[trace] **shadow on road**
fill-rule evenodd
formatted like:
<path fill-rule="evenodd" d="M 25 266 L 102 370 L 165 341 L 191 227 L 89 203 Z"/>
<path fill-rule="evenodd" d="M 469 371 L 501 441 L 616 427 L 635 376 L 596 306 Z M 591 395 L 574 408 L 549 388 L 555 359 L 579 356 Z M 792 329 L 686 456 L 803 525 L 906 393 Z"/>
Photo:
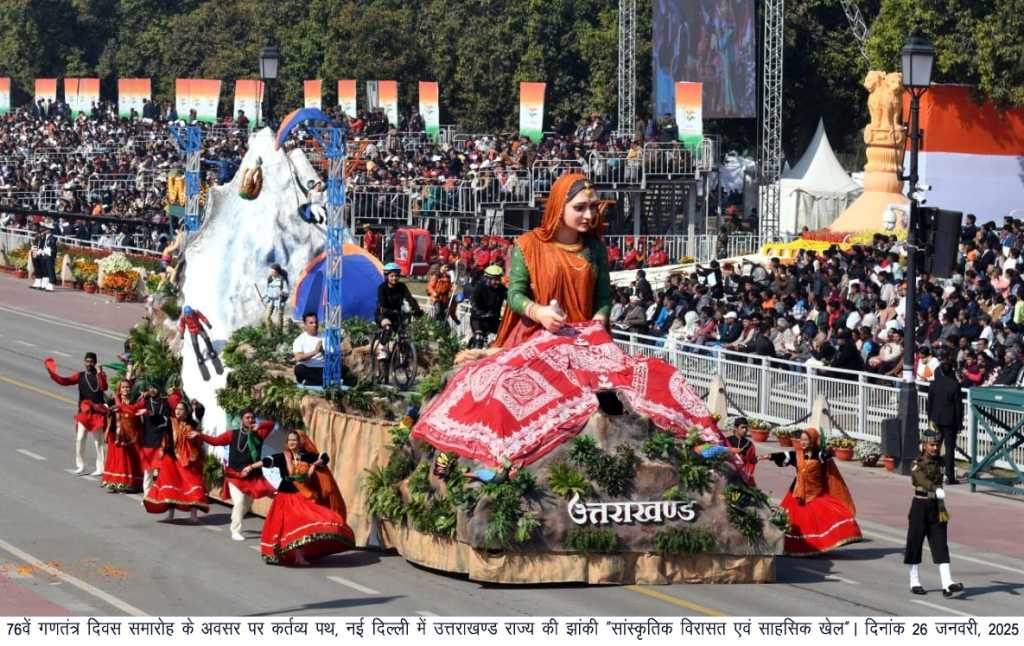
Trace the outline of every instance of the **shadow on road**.
<path fill-rule="evenodd" d="M 307 612 L 322 611 L 326 615 L 337 614 L 334 611 L 363 606 L 371 606 L 382 605 L 405 597 L 399 596 L 381 596 L 379 597 L 363 597 L 351 599 L 339 599 L 270 610 L 258 613 L 252 613 L 246 616 L 256 617 L 282 615 L 292 615 Z"/>
<path fill-rule="evenodd" d="M 991 585 L 980 587 L 975 587 L 966 582 L 965 583 L 968 587 L 960 594 L 956 598 L 960 600 L 971 600 L 975 597 L 999 593 L 1005 593 L 1014 596 L 1021 596 L 1021 590 L 1024 590 L 1024 583 L 1017 583 L 1001 581 L 992 581 Z"/>

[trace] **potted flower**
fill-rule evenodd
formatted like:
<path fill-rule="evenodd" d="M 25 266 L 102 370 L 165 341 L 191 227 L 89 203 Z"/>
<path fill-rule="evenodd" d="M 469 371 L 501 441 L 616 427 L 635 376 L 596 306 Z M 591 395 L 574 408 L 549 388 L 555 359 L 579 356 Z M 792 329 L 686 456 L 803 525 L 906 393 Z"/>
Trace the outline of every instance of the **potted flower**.
<path fill-rule="evenodd" d="M 761 420 L 753 419 L 749 421 L 750 434 L 751 440 L 757 443 L 762 443 L 767 441 L 772 429 L 772 428 L 768 423 Z"/>
<path fill-rule="evenodd" d="M 27 272 L 29 257 L 29 247 L 26 245 L 13 250 L 8 254 L 8 258 L 15 272 L 16 278 L 27 278 L 28 274 Z"/>
<path fill-rule="evenodd" d="M 829 444 L 836 459 L 842 461 L 851 461 L 853 457 L 856 441 L 849 438 L 838 438 L 830 441 Z"/>
<path fill-rule="evenodd" d="M 775 429 L 773 433 L 780 447 L 793 447 L 793 436 L 791 431 L 787 429 Z"/>
<path fill-rule="evenodd" d="M 121 271 L 109 271 L 104 274 L 103 281 L 101 286 L 105 289 L 110 290 L 118 302 L 124 302 L 127 298 L 128 292 L 134 289 L 140 275 L 136 272 L 131 270 L 123 270 Z"/>
<path fill-rule="evenodd" d="M 897 463 L 897 458 L 890 456 L 883 456 L 882 460 L 884 464 L 887 471 L 893 472 Z"/>
<path fill-rule="evenodd" d="M 881 456 L 881 449 L 878 443 L 867 441 L 859 441 L 854 448 L 854 459 L 860 461 L 863 467 L 876 467 Z"/>

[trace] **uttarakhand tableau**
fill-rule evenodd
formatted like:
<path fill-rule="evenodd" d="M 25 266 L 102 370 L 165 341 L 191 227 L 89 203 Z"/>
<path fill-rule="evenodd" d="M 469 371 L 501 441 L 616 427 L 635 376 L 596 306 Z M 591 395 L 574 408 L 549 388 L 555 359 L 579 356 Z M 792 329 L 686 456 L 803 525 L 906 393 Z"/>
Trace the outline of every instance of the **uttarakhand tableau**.
<path fill-rule="evenodd" d="M 677 581 L 770 581 L 774 575 L 773 558 L 781 552 L 784 517 L 737 467 L 714 418 L 681 373 L 660 359 L 625 355 L 600 323 L 573 324 L 557 334 L 540 332 L 522 344 L 453 370 L 443 391 L 426 404 L 415 426 L 394 429 L 386 467 L 372 473 L 365 490 L 371 512 L 383 520 L 386 542 L 414 562 L 444 570 L 467 573 L 472 579 L 511 583 L 545 582 L 666 583 Z"/>

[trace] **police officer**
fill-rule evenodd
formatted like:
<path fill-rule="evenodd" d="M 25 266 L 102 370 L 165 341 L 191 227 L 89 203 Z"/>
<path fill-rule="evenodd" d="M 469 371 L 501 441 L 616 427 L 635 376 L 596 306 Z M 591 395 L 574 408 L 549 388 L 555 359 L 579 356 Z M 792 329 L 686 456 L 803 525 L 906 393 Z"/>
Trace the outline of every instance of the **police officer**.
<path fill-rule="evenodd" d="M 904 561 L 908 566 L 912 594 L 923 595 L 927 593 L 919 578 L 919 565 L 922 560 L 922 550 L 924 541 L 927 536 L 933 561 L 939 568 L 944 597 L 949 597 L 965 588 L 962 583 L 953 581 L 950 569 L 950 559 L 947 538 L 948 515 L 945 508 L 943 482 L 943 465 L 940 455 L 940 436 L 932 427 L 923 434 L 923 452 L 914 465 L 912 471 L 912 483 L 914 487 L 914 495 L 908 517 L 909 522 Z"/>

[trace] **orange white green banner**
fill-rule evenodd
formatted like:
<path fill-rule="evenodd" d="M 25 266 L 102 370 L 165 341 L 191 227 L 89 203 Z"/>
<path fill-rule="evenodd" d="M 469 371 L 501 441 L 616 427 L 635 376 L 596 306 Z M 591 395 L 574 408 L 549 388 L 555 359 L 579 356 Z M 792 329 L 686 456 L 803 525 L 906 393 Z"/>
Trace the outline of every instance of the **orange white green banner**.
<path fill-rule="evenodd" d="M 356 107 L 356 80 L 338 80 L 338 105 L 347 116 L 354 118 L 357 114 Z"/>
<path fill-rule="evenodd" d="M 37 104 L 40 99 L 47 100 L 52 102 L 56 102 L 57 86 L 57 79 L 36 78 L 35 81 L 35 92 L 34 99 Z"/>
<path fill-rule="evenodd" d="M 322 109 L 322 80 L 304 80 L 304 108 Z"/>
<path fill-rule="evenodd" d="M 238 119 L 239 112 L 243 112 L 249 121 L 249 130 L 255 128 L 258 123 L 262 121 L 262 102 L 264 94 L 264 82 L 259 80 L 248 80 L 240 79 L 235 82 L 235 94 L 233 112 L 233 118 Z"/>
<path fill-rule="evenodd" d="M 68 105 L 73 119 L 83 114 L 90 116 L 92 108 L 99 100 L 99 78 L 64 78 L 64 89 L 65 101 Z"/>
<path fill-rule="evenodd" d="M 399 125 L 398 100 L 398 90 L 397 81 L 387 80 L 378 81 L 379 103 L 383 109 L 391 127 L 397 128 Z"/>
<path fill-rule="evenodd" d="M 10 77 L 0 77 L 0 115 L 10 113 L 11 103 L 10 93 L 11 85 L 11 81 Z"/>
<path fill-rule="evenodd" d="M 426 133 L 433 139 L 437 138 L 440 132 L 439 113 L 439 91 L 437 82 L 419 81 L 419 112 L 424 121 Z"/>
<path fill-rule="evenodd" d="M 195 79 L 186 79 L 178 78 L 176 82 L 176 109 L 179 119 L 188 121 L 190 112 L 195 109 L 197 120 L 210 123 L 216 123 L 221 87 L 221 80 Z"/>
<path fill-rule="evenodd" d="M 539 142 L 543 134 L 544 99 L 545 91 L 545 83 L 527 82 L 520 82 L 520 109 L 519 132 L 520 136 L 528 137 L 535 143 Z"/>
<path fill-rule="evenodd" d="M 125 78 L 118 80 L 118 111 L 121 118 L 130 118 L 133 108 L 138 115 L 142 116 L 144 101 L 151 99 L 151 80 L 147 78 Z"/>
<path fill-rule="evenodd" d="M 693 147 L 699 145 L 703 137 L 702 124 L 702 82 L 676 82 L 675 87 L 675 116 L 679 140 L 689 147 Z"/>

